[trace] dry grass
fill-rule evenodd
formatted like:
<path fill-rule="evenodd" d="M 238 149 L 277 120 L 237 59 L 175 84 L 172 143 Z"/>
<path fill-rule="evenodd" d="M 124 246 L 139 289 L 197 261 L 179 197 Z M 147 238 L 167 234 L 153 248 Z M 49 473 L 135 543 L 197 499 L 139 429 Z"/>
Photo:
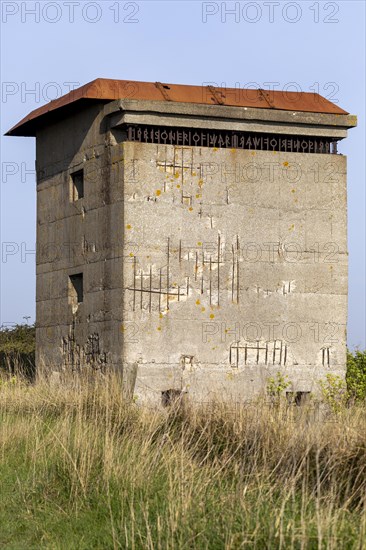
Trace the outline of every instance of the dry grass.
<path fill-rule="evenodd" d="M 366 407 L 356 407 L 328 415 L 326 421 L 316 418 L 311 410 L 269 406 L 259 403 L 234 409 L 219 403 L 198 407 L 153 411 L 125 403 L 117 380 L 112 378 L 93 384 L 86 381 L 51 388 L 44 380 L 31 387 L 21 383 L 1 385 L 0 390 L 0 472 L 2 483 L 0 513 L 0 547 L 5 548 L 99 549 L 116 548 L 147 549 L 234 549 L 238 548 L 363 549 L 366 538 Z"/>

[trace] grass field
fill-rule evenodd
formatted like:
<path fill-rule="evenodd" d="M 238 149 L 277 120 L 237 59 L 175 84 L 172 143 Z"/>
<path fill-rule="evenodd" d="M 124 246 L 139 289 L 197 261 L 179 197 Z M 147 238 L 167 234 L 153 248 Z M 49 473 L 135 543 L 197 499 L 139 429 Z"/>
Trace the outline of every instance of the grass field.
<path fill-rule="evenodd" d="M 0 514 L 0 547 L 7 549 L 184 549 L 344 549 L 366 549 L 366 406 L 358 406 L 328 414 L 324 421 L 310 410 L 281 405 L 273 407 L 259 403 L 235 409 L 218 404 L 197 408 L 170 409 L 157 412 L 124 403 L 118 383 L 111 379 L 102 383 L 52 387 L 43 382 L 33 385 L 9 382 L 0 386 L 0 465 L 1 487 Z"/>

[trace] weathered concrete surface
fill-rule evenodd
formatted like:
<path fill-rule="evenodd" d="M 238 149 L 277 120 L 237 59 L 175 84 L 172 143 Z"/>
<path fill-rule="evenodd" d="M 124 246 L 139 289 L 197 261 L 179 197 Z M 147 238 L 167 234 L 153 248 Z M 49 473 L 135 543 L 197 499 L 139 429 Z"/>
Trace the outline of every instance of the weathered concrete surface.
<path fill-rule="evenodd" d="M 221 398 L 238 400 L 252 396 L 264 387 L 266 378 L 279 370 L 290 377 L 293 391 L 315 391 L 318 380 L 329 372 L 343 374 L 345 366 L 345 340 L 347 305 L 346 178 L 346 159 L 339 155 L 312 155 L 192 148 L 123 143 L 123 157 L 126 164 L 134 164 L 138 175 L 137 181 L 125 181 L 125 247 L 127 252 L 129 242 L 138 243 L 138 248 L 124 265 L 125 296 L 123 317 L 125 330 L 124 359 L 127 364 L 140 360 L 135 392 L 139 397 L 159 400 L 162 389 L 173 388 L 186 390 L 195 399 Z M 298 171 L 291 171 L 291 165 L 297 165 Z M 183 356 L 194 357 L 189 363 Z"/>
<path fill-rule="evenodd" d="M 37 138 L 38 198 L 37 241 L 37 366 L 48 370 L 90 368 L 104 370 L 112 367 L 123 373 L 125 385 L 139 400 L 160 403 L 164 390 L 183 390 L 192 400 L 224 399 L 245 400 L 264 390 L 267 378 L 280 371 L 291 379 L 290 391 L 317 391 L 318 381 L 328 373 L 345 373 L 347 301 L 346 171 L 346 159 L 343 155 L 280 153 L 125 142 L 119 124 L 126 122 L 199 127 L 341 137 L 355 124 L 354 117 L 238 108 L 159 103 L 160 115 L 154 102 L 115 102 L 105 105 L 96 105 L 39 131 Z M 75 202 L 69 201 L 70 174 L 84 168 L 85 197 Z M 78 273 L 84 275 L 84 301 L 76 307 L 70 301 L 69 276 Z"/>
<path fill-rule="evenodd" d="M 122 343 L 119 339 L 122 314 L 122 259 L 123 195 L 122 178 L 112 176 L 109 134 L 105 132 L 103 106 L 98 105 L 82 112 L 77 116 L 61 121 L 39 132 L 37 143 L 38 196 L 37 213 L 37 366 L 46 370 L 58 368 L 73 369 L 87 365 L 99 369 L 106 366 L 122 368 Z M 84 300 L 74 312 L 70 303 L 69 290 L 69 274 L 84 273 Z M 70 202 L 70 174 L 84 168 L 85 197 L 75 202 Z"/>

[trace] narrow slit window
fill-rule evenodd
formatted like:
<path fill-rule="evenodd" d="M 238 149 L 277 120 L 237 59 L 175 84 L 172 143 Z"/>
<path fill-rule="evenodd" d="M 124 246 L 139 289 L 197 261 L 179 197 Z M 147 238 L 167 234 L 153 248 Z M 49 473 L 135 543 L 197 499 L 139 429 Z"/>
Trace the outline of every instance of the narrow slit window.
<path fill-rule="evenodd" d="M 76 201 L 84 197 L 84 173 L 82 169 L 78 171 L 71 174 L 70 189 L 70 198 L 72 202 Z"/>
<path fill-rule="evenodd" d="M 72 305 L 76 306 L 82 303 L 84 298 L 83 293 L 84 295 L 83 286 L 83 273 L 78 273 L 80 274 L 69 275 L 69 300 Z"/>

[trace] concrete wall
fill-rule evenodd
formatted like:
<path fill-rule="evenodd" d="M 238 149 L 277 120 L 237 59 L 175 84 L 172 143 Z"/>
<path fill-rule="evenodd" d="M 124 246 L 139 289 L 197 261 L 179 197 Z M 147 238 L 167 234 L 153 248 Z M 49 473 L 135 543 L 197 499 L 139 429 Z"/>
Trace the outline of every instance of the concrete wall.
<path fill-rule="evenodd" d="M 293 391 L 317 391 L 319 379 L 330 373 L 345 373 L 347 300 L 346 160 L 344 156 L 172 146 L 124 142 L 118 125 L 127 121 L 149 123 L 149 117 L 166 125 L 187 125 L 187 120 L 199 127 L 245 129 L 245 117 L 255 130 L 279 131 L 281 118 L 277 112 L 258 122 L 250 109 L 232 114 L 230 121 L 213 119 L 224 112 L 215 106 L 195 115 L 177 107 L 180 116 L 151 114 L 151 106 L 143 111 L 142 102 L 122 108 L 117 102 L 106 105 L 94 105 L 39 132 L 37 136 L 38 197 L 37 316 L 37 365 L 48 370 L 89 368 L 122 370 L 126 386 L 139 400 L 160 403 L 164 390 L 186 391 L 193 400 L 223 399 L 246 400 L 265 388 L 267 378 L 280 371 L 290 378 Z M 289 134 L 345 136 L 347 132 L 326 115 L 312 119 L 309 114 L 300 114 L 294 123 L 287 123 L 288 113 L 282 119 Z M 68 275 L 84 273 L 84 301 L 76 308 L 70 304 Z M 69 196 L 70 173 L 83 168 L 85 176 L 85 197 L 72 203 Z M 158 107 L 172 110 L 171 104 Z"/>
<path fill-rule="evenodd" d="M 214 397 L 238 400 L 251 397 L 264 386 L 268 377 L 280 371 L 291 379 L 293 391 L 316 391 L 318 380 L 330 372 L 342 374 L 345 368 L 347 297 L 346 186 L 346 158 L 339 155 L 314 155 L 180 147 L 124 142 L 123 153 L 126 164 L 134 165 L 138 177 L 125 180 L 125 246 L 127 252 L 129 242 L 139 244 L 124 265 L 124 361 L 130 365 L 139 360 L 135 393 L 139 398 L 159 401 L 163 390 L 178 389 L 186 391 L 195 399 L 205 400 Z"/>
<path fill-rule="evenodd" d="M 96 105 L 39 132 L 37 136 L 37 168 L 38 172 L 37 229 L 37 366 L 46 370 L 69 369 L 90 365 L 95 369 L 117 366 L 121 369 L 122 344 L 119 340 L 122 311 L 122 262 L 123 188 L 119 183 L 122 179 L 111 171 L 111 150 L 108 134 L 105 130 L 103 106 Z M 84 301 L 75 309 L 69 302 L 69 275 L 81 272 L 84 276 Z M 70 173 L 84 168 L 85 197 L 75 202 L 69 201 Z"/>

